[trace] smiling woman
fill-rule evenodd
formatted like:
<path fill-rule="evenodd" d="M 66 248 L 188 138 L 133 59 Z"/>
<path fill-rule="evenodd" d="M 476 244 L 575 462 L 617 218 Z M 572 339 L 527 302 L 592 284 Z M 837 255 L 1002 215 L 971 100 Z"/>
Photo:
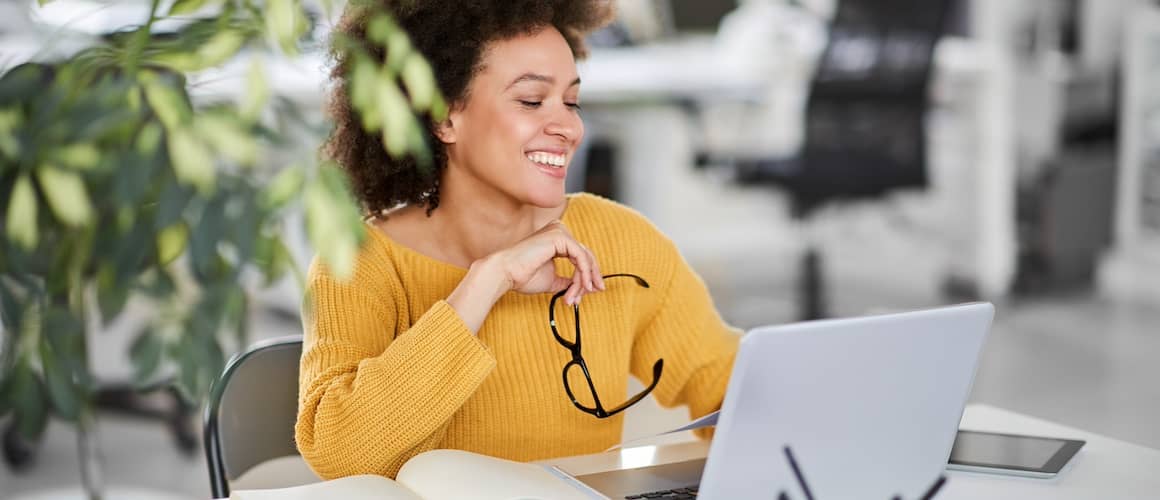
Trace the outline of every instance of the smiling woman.
<path fill-rule="evenodd" d="M 358 6 L 347 10 L 335 31 L 338 40 L 350 40 L 365 47 L 371 57 L 381 60 L 388 56 L 382 45 L 373 43 L 372 14 L 375 10 L 366 3 L 382 3 L 411 38 L 416 48 L 435 65 L 437 85 L 447 100 L 461 104 L 466 103 L 474 77 L 503 59 L 490 54 L 496 42 L 534 34 L 548 28 L 555 32 L 555 41 L 564 43 L 564 53 L 544 54 L 558 65 L 571 65 L 572 78 L 562 84 L 571 84 L 575 78 L 574 57 L 585 56 L 583 35 L 611 20 L 611 9 L 608 0 L 542 2 L 516 1 L 511 2 L 493 1 L 458 2 L 448 5 L 433 1 L 350 2 Z M 334 53 L 336 63 L 332 75 L 336 84 L 329 110 L 336 127 L 323 150 L 346 170 L 365 209 L 377 213 L 404 203 L 420 204 L 435 209 L 441 200 L 439 185 L 442 171 L 447 165 L 446 146 L 436 138 L 433 123 L 421 132 L 434 151 L 433 169 L 423 169 L 414 158 L 394 158 L 385 151 L 379 135 L 367 131 L 362 117 L 356 112 L 350 98 L 350 75 L 356 61 L 343 45 L 336 43 Z M 511 74 L 500 91 L 531 91 L 524 84 L 548 83 L 543 78 L 557 76 L 530 72 Z M 533 93 L 521 96 L 531 108 L 540 103 Z M 569 88 L 573 98 L 579 89 Z"/>
<path fill-rule="evenodd" d="M 352 83 L 351 61 L 339 58 L 332 106 L 336 128 L 325 150 L 347 173 L 367 213 L 372 235 L 359 252 L 352 281 L 340 282 L 326 266 L 315 262 L 309 277 L 296 435 L 299 450 L 319 475 L 327 478 L 365 473 L 393 476 L 410 457 L 432 448 L 455 448 L 516 460 L 533 460 L 600 451 L 620 441 L 624 411 L 651 392 L 663 406 L 686 405 L 694 418 L 720 407 L 739 336 L 721 320 L 704 285 L 666 237 L 634 210 L 591 195 L 565 193 L 564 182 L 575 151 L 583 137 L 576 58 L 583 54 L 582 36 L 610 18 L 608 1 L 506 1 L 457 3 L 434 1 L 379 2 L 413 38 L 415 48 L 431 62 L 435 80 L 447 101 L 446 113 L 434 112 L 420 132 L 433 149 L 430 165 L 391 155 L 390 129 L 380 135 L 368 132 L 366 120 L 352 111 L 351 98 L 365 98 Z M 339 40 L 363 42 L 373 57 L 392 57 L 374 48 L 376 25 L 360 7 L 346 12 Z M 646 391 L 629 398 L 626 393 L 630 374 L 648 384 Z M 637 279 L 604 281 L 604 271 Z M 580 301 L 584 298 L 584 342 L 580 338 Z"/>

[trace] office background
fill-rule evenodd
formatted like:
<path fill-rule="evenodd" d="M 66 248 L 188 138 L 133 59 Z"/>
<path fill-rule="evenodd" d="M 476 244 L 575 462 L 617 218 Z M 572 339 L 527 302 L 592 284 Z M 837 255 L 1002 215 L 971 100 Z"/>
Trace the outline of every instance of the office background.
<path fill-rule="evenodd" d="M 1160 21 L 1160 3 L 1144 0 L 964 0 L 948 2 L 936 43 L 923 58 L 922 37 L 907 38 L 877 53 L 859 30 L 880 20 L 843 11 L 841 0 L 750 1 L 620 0 L 617 23 L 592 37 L 593 55 L 581 65 L 587 142 L 570 178 L 571 188 L 595 191 L 638 208 L 670 235 L 708 284 L 725 319 L 742 328 L 820 316 L 846 316 L 983 299 L 996 302 L 999 314 L 982 359 L 971 399 L 1160 449 L 1160 335 L 1160 140 Z M 849 103 L 820 77 L 827 71 L 881 102 L 896 89 L 875 78 L 876 54 L 900 54 L 893 76 L 912 68 L 926 92 L 896 109 L 921 108 L 911 127 L 896 132 L 912 163 L 860 162 L 875 172 L 894 172 L 896 181 L 865 192 L 801 181 L 803 169 L 826 163 L 837 140 L 856 136 L 856 131 L 834 132 L 822 96 Z M 206 498 L 210 489 L 200 443 L 200 413 L 189 413 L 177 433 L 164 419 L 125 413 L 112 403 L 99 414 L 98 433 L 107 484 L 149 488 L 188 498 Z M 57 0 L 42 8 L 20 1 L 0 3 L 0 68 L 70 50 L 77 39 L 136 22 L 148 2 Z M 0 465 L 0 499 L 80 483 L 73 428 L 55 421 L 23 466 Z M 255 293 L 250 341 L 300 333 L 299 290 L 292 280 Z M 131 378 L 127 354 L 134 318 L 151 314 L 146 305 L 130 303 L 128 317 L 98 334 L 90 349 L 97 376 L 114 384 Z M 312 120 L 321 121 L 321 58 L 270 64 L 292 78 L 272 79 Z M 629 412 L 626 440 L 676 427 L 687 419 L 683 411 L 648 406 Z M 232 93 L 231 66 L 203 79 L 203 92 Z M 285 162 L 310 150 L 321 138 L 303 131 L 302 149 L 268 152 L 268 162 Z M 304 264 L 312 253 L 302 234 L 290 233 L 295 257 Z M 172 401 L 156 394 L 135 402 L 166 412 Z M 314 30 L 324 37 L 328 21 L 319 7 Z M 884 22 L 906 22 L 911 12 L 899 10 Z M 179 443 L 190 431 L 194 448 Z M 849 34 L 844 45 L 830 34 Z"/>

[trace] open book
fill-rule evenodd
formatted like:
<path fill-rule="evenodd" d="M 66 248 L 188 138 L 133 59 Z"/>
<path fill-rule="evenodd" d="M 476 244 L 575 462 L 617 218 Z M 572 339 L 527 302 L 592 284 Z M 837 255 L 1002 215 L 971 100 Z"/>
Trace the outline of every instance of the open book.
<path fill-rule="evenodd" d="M 558 470 L 547 466 L 516 462 L 458 450 L 439 449 L 425 452 L 415 456 L 405 463 L 395 480 L 375 475 L 351 476 L 323 482 L 288 488 L 234 491 L 231 500 L 301 500 L 321 498 L 340 498 L 348 500 L 446 500 L 468 498 L 482 500 L 589 500 L 606 498 Z"/>

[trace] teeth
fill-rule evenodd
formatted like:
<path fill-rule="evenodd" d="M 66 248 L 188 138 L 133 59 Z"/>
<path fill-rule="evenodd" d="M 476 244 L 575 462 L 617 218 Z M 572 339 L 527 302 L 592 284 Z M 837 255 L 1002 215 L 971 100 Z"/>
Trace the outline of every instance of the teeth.
<path fill-rule="evenodd" d="M 557 155 L 544 152 L 534 152 L 527 155 L 528 159 L 534 162 L 556 167 L 562 167 L 565 163 L 566 158 L 565 155 Z"/>

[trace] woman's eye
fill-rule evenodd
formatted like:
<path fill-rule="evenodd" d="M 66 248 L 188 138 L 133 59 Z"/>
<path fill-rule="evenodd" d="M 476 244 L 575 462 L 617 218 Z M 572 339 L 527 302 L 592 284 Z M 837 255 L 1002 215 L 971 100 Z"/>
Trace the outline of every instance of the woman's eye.
<path fill-rule="evenodd" d="M 542 101 L 534 101 L 520 100 L 519 103 L 525 107 L 530 108 L 538 108 L 542 103 Z"/>
<path fill-rule="evenodd" d="M 572 109 L 576 111 L 580 111 L 581 107 L 579 103 L 572 102 L 574 103 L 566 103 L 567 106 Z"/>

